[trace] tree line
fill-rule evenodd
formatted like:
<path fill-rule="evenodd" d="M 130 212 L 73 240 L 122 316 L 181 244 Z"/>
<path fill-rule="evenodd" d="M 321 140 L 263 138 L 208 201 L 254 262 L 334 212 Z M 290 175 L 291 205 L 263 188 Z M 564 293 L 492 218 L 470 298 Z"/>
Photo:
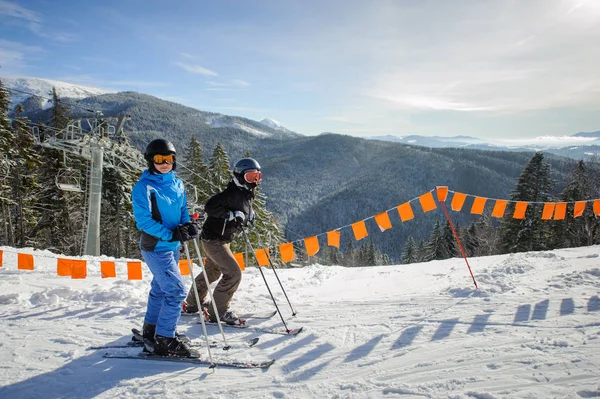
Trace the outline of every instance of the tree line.
<path fill-rule="evenodd" d="M 0 177 L 0 245 L 40 248 L 71 256 L 77 256 L 83 253 L 86 224 L 86 198 L 88 167 L 88 160 L 41 144 L 50 133 L 58 139 L 65 138 L 67 126 L 72 122 L 69 108 L 57 94 L 55 88 L 49 93 L 51 105 L 47 118 L 32 122 L 22 115 L 22 106 L 18 104 L 11 119 L 10 95 L 0 82 Z M 135 173 L 104 166 L 103 171 L 100 233 L 102 254 L 119 258 L 140 258 L 139 245 L 139 232 L 136 227 L 132 209 L 131 191 L 143 168 L 141 164 L 140 173 Z M 188 145 L 178 150 L 178 174 L 185 183 L 190 211 L 202 213 L 204 204 L 209 197 L 223 189 L 231 179 L 230 160 L 220 141 L 207 158 L 200 143 L 192 136 Z M 266 198 L 258 188 L 254 205 L 256 220 L 252 228 L 255 233 L 249 235 L 252 246 L 258 248 L 260 244 L 271 246 L 283 242 L 281 228 L 275 217 L 265 208 Z M 241 236 L 232 245 L 232 251 L 247 251 L 246 242 Z M 70 178 L 68 191 L 60 180 L 66 176 Z M 40 140 L 35 140 L 30 126 L 35 126 Z"/>
<path fill-rule="evenodd" d="M 519 177 L 515 188 L 509 195 L 509 203 L 503 218 L 495 219 L 490 216 L 490 209 L 486 209 L 480 219 L 475 221 L 464 227 L 458 226 L 456 230 L 466 256 L 473 257 L 520 252 L 549 250 L 560 248 L 586 246 L 600 243 L 600 221 L 589 202 L 580 217 L 574 218 L 574 202 L 599 198 L 600 178 L 600 166 L 596 158 L 592 157 L 587 164 L 581 159 L 572 172 L 570 179 L 562 191 L 556 195 L 552 194 L 556 182 L 551 177 L 551 166 L 544 161 L 544 153 L 536 152 L 525 166 Z M 408 236 L 401 259 L 405 264 L 435 260 L 439 260 L 462 256 L 449 221 L 442 222 L 438 219 L 435 223 L 427 240 L 423 239 L 416 243 L 412 236 Z M 565 220 L 542 220 L 543 202 L 568 202 Z M 530 203 L 523 219 L 512 218 L 517 200 Z M 493 206 L 489 200 L 486 208 Z"/>

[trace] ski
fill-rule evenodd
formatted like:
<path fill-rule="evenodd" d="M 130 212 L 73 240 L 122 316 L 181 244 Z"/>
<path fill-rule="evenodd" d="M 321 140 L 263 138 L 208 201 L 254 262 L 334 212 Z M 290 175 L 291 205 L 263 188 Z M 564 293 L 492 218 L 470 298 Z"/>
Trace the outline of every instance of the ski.
<path fill-rule="evenodd" d="M 233 348 L 251 347 L 257 344 L 259 340 L 258 337 L 250 339 L 241 341 L 228 342 L 228 349 Z M 132 341 L 141 343 L 141 346 L 143 346 L 143 337 L 141 332 L 138 329 L 134 328 L 131 330 L 133 334 Z M 188 343 L 192 347 L 200 347 L 202 343 L 197 343 L 192 341 L 187 337 L 185 337 Z M 210 342 L 210 347 L 213 348 L 221 347 L 222 345 L 215 341 Z"/>
<path fill-rule="evenodd" d="M 244 314 L 240 317 L 243 319 L 268 319 L 276 315 L 277 314 L 276 310 L 271 312 L 259 313 L 250 313 Z M 197 317 L 199 316 L 199 312 L 189 313 L 182 312 L 181 315 L 184 316 L 193 316 Z"/>
<path fill-rule="evenodd" d="M 284 335 L 288 335 L 292 336 L 296 335 L 302 331 L 303 327 L 296 328 L 287 330 L 284 328 L 264 328 L 249 326 L 246 324 L 236 324 L 234 325 L 223 323 L 220 324 L 225 328 L 244 329 L 251 331 L 259 332 L 264 333 Z M 206 325 L 213 326 L 218 326 L 218 324 L 216 323 L 205 321 Z M 196 322 L 199 324 L 202 322 Z"/>
<path fill-rule="evenodd" d="M 198 358 L 191 358 L 167 356 L 161 356 L 142 352 L 136 355 L 131 355 L 120 353 L 106 353 L 103 358 L 122 359 L 149 360 L 158 361 L 167 361 L 180 363 L 193 364 L 200 366 L 205 365 L 211 367 L 251 368 L 260 368 L 265 369 L 270 367 L 276 360 L 272 359 L 261 361 L 239 361 L 217 360 L 211 363 L 210 361 Z"/>

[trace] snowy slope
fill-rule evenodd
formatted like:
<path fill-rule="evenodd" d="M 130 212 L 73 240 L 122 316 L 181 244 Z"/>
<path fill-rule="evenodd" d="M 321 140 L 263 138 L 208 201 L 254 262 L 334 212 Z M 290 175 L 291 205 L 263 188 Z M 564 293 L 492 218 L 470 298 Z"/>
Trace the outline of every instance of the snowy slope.
<path fill-rule="evenodd" d="M 135 360 L 103 359 L 103 351 L 85 350 L 88 346 L 127 341 L 130 328 L 141 326 L 150 279 L 146 268 L 143 281 L 126 281 L 125 265 L 118 262 L 117 279 L 100 279 L 96 259 L 91 259 L 86 280 L 57 277 L 55 257 L 48 252 L 25 250 L 36 255 L 36 271 L 23 271 L 16 268 L 16 249 L 5 248 L 0 278 L 0 359 L 2 367 L 0 398 L 234 398 L 383 398 L 587 398 L 600 396 L 600 246 L 477 258 L 469 261 L 480 288 L 476 292 L 463 259 L 383 267 L 357 268 L 314 266 L 298 269 L 278 269 L 278 274 L 298 315 L 294 319 L 271 269 L 263 270 L 289 327 L 305 326 L 296 338 L 238 330 L 225 330 L 229 340 L 260 336 L 260 343 L 250 351 L 226 354 L 213 349 L 213 356 L 233 356 L 278 359 L 268 371 L 197 367 L 181 364 Z M 241 313 L 274 308 L 258 269 L 247 268 L 232 306 Z M 202 337 L 201 327 L 191 318 L 181 318 L 180 329 L 196 340 Z M 282 325 L 279 317 L 264 320 L 249 320 L 250 324 L 268 327 Z M 218 329 L 209 326 L 211 337 L 220 340 Z"/>
<path fill-rule="evenodd" d="M 29 93 L 46 98 L 50 97 L 50 93 L 53 87 L 57 89 L 57 94 L 61 97 L 66 97 L 78 99 L 108 93 L 114 93 L 114 91 L 68 83 L 54 80 L 28 77 L 20 78 L 15 78 L 7 77 L 2 79 L 3 85 L 10 89 L 15 89 L 19 91 L 11 91 L 12 104 L 15 106 L 31 96 Z"/>

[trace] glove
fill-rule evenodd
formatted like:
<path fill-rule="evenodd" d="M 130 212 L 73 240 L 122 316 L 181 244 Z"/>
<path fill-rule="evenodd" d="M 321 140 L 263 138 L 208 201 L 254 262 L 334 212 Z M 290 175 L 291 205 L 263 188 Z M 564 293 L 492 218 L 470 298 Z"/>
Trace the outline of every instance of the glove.
<path fill-rule="evenodd" d="M 255 212 L 252 210 L 251 209 L 248 219 L 248 224 L 253 224 L 255 220 Z"/>
<path fill-rule="evenodd" d="M 237 226 L 242 226 L 245 220 L 245 215 L 242 211 L 238 211 L 232 212 L 230 210 L 228 221 L 233 221 L 235 222 Z"/>
<path fill-rule="evenodd" d="M 197 237 L 198 235 L 198 228 L 196 224 L 191 222 L 188 222 L 183 225 L 187 230 L 190 239 L 193 239 Z"/>
<path fill-rule="evenodd" d="M 181 242 L 185 242 L 190 240 L 190 236 L 188 232 L 188 228 L 185 226 L 180 224 L 179 226 L 178 226 L 172 231 L 173 235 L 170 241 L 168 242 L 174 242 L 178 241 Z"/>

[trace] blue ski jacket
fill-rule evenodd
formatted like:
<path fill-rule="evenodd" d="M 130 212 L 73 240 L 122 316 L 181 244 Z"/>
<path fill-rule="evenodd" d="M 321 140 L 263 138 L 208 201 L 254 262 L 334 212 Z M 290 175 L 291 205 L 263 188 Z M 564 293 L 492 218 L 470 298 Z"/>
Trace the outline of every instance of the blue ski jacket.
<path fill-rule="evenodd" d="M 140 247 L 143 251 L 153 252 L 174 251 L 180 247 L 180 241 L 171 242 L 173 229 L 180 224 L 190 221 L 185 190 L 183 183 L 173 171 L 165 174 L 153 174 L 145 170 L 137 183 L 133 186 L 132 195 L 133 211 L 137 228 L 141 230 Z"/>

